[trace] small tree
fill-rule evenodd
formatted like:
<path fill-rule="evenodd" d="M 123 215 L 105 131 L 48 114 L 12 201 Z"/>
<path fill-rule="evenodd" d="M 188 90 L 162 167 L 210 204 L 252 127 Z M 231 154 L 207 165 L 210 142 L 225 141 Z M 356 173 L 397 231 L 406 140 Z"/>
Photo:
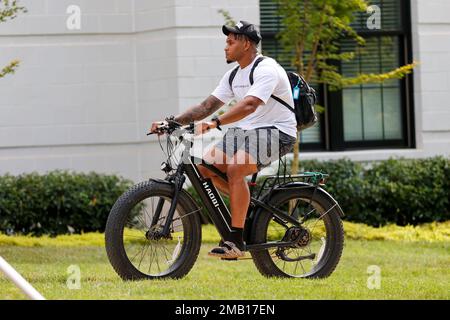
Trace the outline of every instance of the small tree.
<path fill-rule="evenodd" d="M 339 62 L 352 60 L 363 51 L 365 40 L 352 28 L 351 24 L 355 17 L 355 13 L 368 11 L 368 0 L 272 0 L 279 4 L 278 14 L 281 18 L 282 29 L 277 36 L 283 48 L 285 59 L 290 60 L 291 66 L 309 82 L 326 85 L 332 90 L 338 90 L 350 86 L 371 83 L 380 83 L 392 79 L 400 79 L 411 73 L 416 63 L 406 65 L 382 74 L 361 74 L 351 78 L 345 77 L 338 72 Z M 353 52 L 341 52 L 340 44 L 343 39 L 352 39 L 360 46 Z M 298 158 L 299 146 L 297 142 L 294 149 L 294 157 L 291 168 L 293 174 L 298 173 Z"/>
<path fill-rule="evenodd" d="M 16 18 L 17 14 L 20 12 L 27 12 L 25 8 L 18 5 L 17 0 L 0 0 L 0 23 Z M 10 73 L 14 73 L 18 66 L 20 62 L 17 60 L 12 60 L 7 66 L 3 67 L 0 71 L 0 79 Z"/>
<path fill-rule="evenodd" d="M 225 21 L 225 25 L 230 26 L 232 26 L 231 27 L 236 25 L 236 21 L 232 18 L 228 11 L 221 9 L 219 9 L 218 12 L 219 13 L 223 16 Z"/>

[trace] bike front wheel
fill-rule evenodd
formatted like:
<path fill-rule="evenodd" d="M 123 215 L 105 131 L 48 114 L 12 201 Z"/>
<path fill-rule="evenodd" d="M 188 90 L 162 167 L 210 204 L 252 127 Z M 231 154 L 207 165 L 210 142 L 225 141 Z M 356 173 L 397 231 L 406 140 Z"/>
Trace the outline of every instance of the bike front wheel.
<path fill-rule="evenodd" d="M 122 195 L 115 203 L 108 218 L 105 231 L 105 242 L 107 254 L 111 264 L 120 277 L 126 280 L 134 280 L 172 278 L 180 278 L 185 276 L 193 266 L 199 253 L 201 242 L 201 227 L 198 210 L 184 192 L 180 192 L 174 216 L 170 222 L 170 235 L 162 236 L 162 229 L 165 224 L 174 192 L 174 185 L 153 181 L 148 181 L 136 185 Z M 159 219 L 154 219 L 155 212 L 160 212 Z"/>
<path fill-rule="evenodd" d="M 296 241 L 295 245 L 288 247 L 271 249 L 251 252 L 254 263 L 261 274 L 270 277 L 315 278 L 324 278 L 329 276 L 335 269 L 340 259 L 343 250 L 344 240 L 343 226 L 336 203 L 322 192 L 314 192 L 314 187 L 305 187 L 285 190 L 274 195 L 269 203 L 280 210 L 287 213 L 301 223 L 301 228 L 275 218 L 270 212 L 263 210 L 258 217 L 251 237 L 252 243 L 261 243 L 283 241 Z"/>

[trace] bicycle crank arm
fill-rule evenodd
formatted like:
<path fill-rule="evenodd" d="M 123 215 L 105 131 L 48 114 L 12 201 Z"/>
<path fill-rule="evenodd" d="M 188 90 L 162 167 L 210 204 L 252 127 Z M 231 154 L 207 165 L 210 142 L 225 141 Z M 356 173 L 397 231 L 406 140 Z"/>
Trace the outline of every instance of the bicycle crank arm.
<path fill-rule="evenodd" d="M 284 261 L 291 262 L 295 262 L 305 260 L 314 260 L 316 256 L 317 255 L 313 253 L 309 255 L 305 256 L 300 256 L 296 258 L 290 258 L 288 257 L 283 253 L 279 255 L 281 256 L 275 255 L 275 256 L 283 260 Z"/>
<path fill-rule="evenodd" d="M 246 245 L 246 250 L 249 251 L 259 251 L 266 250 L 270 248 L 277 248 L 290 247 L 295 245 L 295 243 L 293 242 L 285 242 L 278 241 L 274 242 L 270 242 L 259 244 L 254 244 Z"/>

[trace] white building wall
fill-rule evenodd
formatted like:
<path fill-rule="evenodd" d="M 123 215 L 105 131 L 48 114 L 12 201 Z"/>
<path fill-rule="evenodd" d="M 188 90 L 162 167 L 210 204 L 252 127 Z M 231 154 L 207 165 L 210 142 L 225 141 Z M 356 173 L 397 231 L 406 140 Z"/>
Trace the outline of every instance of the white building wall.
<path fill-rule="evenodd" d="M 152 121 L 177 113 L 203 100 L 213 89 L 227 67 L 223 56 L 224 38 L 220 29 L 224 19 L 216 10 L 224 9 L 258 23 L 258 1 L 237 1 L 171 0 L 167 1 L 145 0 L 21 0 L 28 12 L 9 22 L 0 24 L 0 66 L 16 58 L 22 61 L 16 74 L 0 80 L 0 174 L 17 174 L 34 171 L 43 172 L 56 169 L 117 173 L 137 181 L 153 176 L 161 176 L 159 169 L 163 156 L 155 137 L 150 138 L 145 135 Z M 69 16 L 66 11 L 70 5 L 78 5 L 82 10 L 81 30 L 67 30 L 66 23 Z"/>
<path fill-rule="evenodd" d="M 450 13 L 450 1 L 442 0 L 413 0 L 415 23 L 413 27 L 413 45 L 415 58 L 421 63 L 415 74 L 415 99 L 417 106 L 416 114 L 418 114 L 418 134 L 419 148 L 424 150 L 428 154 L 443 154 L 450 155 Z"/>
<path fill-rule="evenodd" d="M 223 8 L 238 20 L 247 20 L 259 24 L 259 0 L 213 0 L 20 0 L 30 11 L 11 21 L 0 24 L 0 67 L 18 57 L 22 62 L 17 74 L 0 79 L 0 174 L 63 169 L 117 173 L 137 181 L 160 175 L 159 166 L 163 158 L 155 137 L 149 138 L 145 135 L 151 122 L 184 110 L 207 97 L 230 66 L 224 62 L 225 39 L 221 32 L 223 17 L 217 11 Z M 383 150 L 337 153 L 303 153 L 300 158 L 339 158 L 345 156 L 359 160 L 381 159 L 396 155 L 419 157 L 450 153 L 450 41 L 449 1 L 444 0 L 413 0 L 414 57 L 422 63 L 415 73 L 415 113 L 418 145 L 417 150 Z M 81 30 L 68 30 L 66 26 L 68 5 L 79 5 L 82 11 Z"/>
<path fill-rule="evenodd" d="M 27 7 L 28 12 L 9 22 L 0 24 L 0 66 L 17 57 L 23 62 L 15 75 L 4 78 L 0 82 L 0 173 L 42 172 L 55 169 L 69 169 L 80 171 L 116 172 L 132 178 L 138 178 L 138 149 L 129 145 L 137 142 L 138 133 L 136 125 L 137 109 L 135 85 L 134 41 L 130 34 L 133 29 L 133 10 L 132 1 L 116 1 L 29 0 L 20 2 Z M 67 29 L 66 22 L 69 16 L 66 11 L 71 4 L 79 5 L 82 9 L 81 30 L 72 31 Z"/>

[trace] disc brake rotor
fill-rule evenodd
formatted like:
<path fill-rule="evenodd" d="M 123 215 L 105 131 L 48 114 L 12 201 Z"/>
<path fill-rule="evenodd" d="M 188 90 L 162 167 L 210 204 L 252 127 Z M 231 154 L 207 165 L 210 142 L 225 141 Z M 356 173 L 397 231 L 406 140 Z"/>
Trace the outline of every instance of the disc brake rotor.
<path fill-rule="evenodd" d="M 282 240 L 284 242 L 293 242 L 293 245 L 289 247 L 279 247 L 276 252 L 276 255 L 281 259 L 285 261 L 292 262 L 304 260 L 308 259 L 313 260 L 317 255 L 313 253 L 309 255 L 305 256 L 301 256 L 294 258 L 289 258 L 286 252 L 289 248 L 295 248 L 295 249 L 304 247 L 308 245 L 311 241 L 311 236 L 310 232 L 306 229 L 302 227 L 290 227 L 286 232 Z"/>

